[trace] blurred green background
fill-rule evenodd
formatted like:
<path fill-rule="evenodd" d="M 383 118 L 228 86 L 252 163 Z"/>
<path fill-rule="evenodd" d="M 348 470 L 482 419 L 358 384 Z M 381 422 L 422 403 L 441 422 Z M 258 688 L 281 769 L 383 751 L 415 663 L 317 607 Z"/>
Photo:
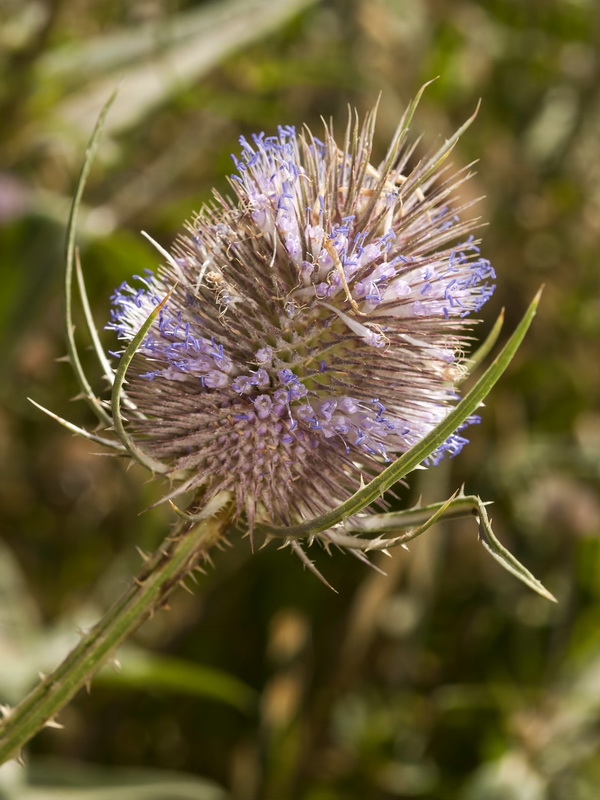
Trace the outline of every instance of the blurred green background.
<path fill-rule="evenodd" d="M 339 593 L 332 593 L 273 545 L 252 555 L 247 540 L 235 536 L 191 595 L 182 591 L 120 652 L 121 670 L 108 669 L 59 716 L 65 730 L 44 730 L 28 748 L 25 769 L 12 763 L 0 768 L 1 800 L 103 800 L 212 800 L 597 800 L 600 790 L 600 391 L 600 16 L 595 0 L 264 0 L 0 1 L 0 535 L 0 702 L 12 704 L 77 641 L 76 630 L 93 622 L 140 566 L 137 548 L 157 547 L 171 520 L 164 508 L 144 511 L 161 493 L 142 471 L 96 453 L 99 448 L 72 436 L 26 403 L 27 395 L 80 424 L 93 425 L 65 363 L 62 323 L 62 247 L 69 202 L 93 122 L 112 89 L 121 85 L 84 199 L 80 236 L 82 258 L 99 328 L 106 322 L 112 288 L 158 260 L 139 232 L 143 228 L 167 248 L 183 223 L 226 179 L 239 134 L 333 118 L 341 131 L 349 104 L 365 112 L 382 92 L 376 150 L 381 155 L 407 101 L 432 77 L 412 128 L 427 148 L 449 135 L 483 100 L 478 118 L 452 155 L 457 167 L 480 159 L 465 196 L 482 197 L 484 252 L 498 270 L 498 291 L 484 310 L 483 334 L 504 305 L 510 330 L 541 283 L 546 284 L 542 305 L 524 346 L 489 401 L 460 458 L 414 476 L 402 499 L 443 500 L 462 483 L 491 501 L 495 532 L 560 600 L 556 607 L 531 593 L 484 554 L 471 519 L 439 526 L 385 563 L 386 578 L 343 554 L 310 553 Z"/>

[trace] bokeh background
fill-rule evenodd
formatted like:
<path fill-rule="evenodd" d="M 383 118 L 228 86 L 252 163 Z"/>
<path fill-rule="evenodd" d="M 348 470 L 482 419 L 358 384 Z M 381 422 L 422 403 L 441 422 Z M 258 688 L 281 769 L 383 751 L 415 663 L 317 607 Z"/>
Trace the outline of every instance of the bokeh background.
<path fill-rule="evenodd" d="M 164 508 L 146 510 L 162 491 L 142 471 L 96 453 L 99 448 L 74 437 L 27 404 L 28 396 L 82 425 L 94 424 L 65 365 L 62 320 L 62 249 L 68 207 L 89 134 L 104 100 L 120 86 L 86 193 L 78 237 L 95 318 L 103 327 L 113 286 L 158 262 L 140 228 L 168 247 L 185 219 L 225 183 L 239 134 L 332 117 L 341 131 L 349 104 L 364 113 L 382 93 L 376 148 L 381 155 L 407 101 L 432 77 L 412 127 L 427 150 L 460 125 L 482 98 L 479 116 L 452 155 L 457 167 L 480 160 L 466 196 L 482 198 L 484 250 L 498 272 L 498 289 L 483 314 L 483 335 L 504 306 L 510 331 L 541 283 L 546 285 L 540 312 L 519 354 L 489 400 L 470 444 L 456 460 L 412 477 L 402 501 L 445 499 L 461 484 L 491 501 L 495 532 L 560 600 L 556 606 L 531 593 L 485 554 L 471 519 L 442 525 L 384 562 L 387 578 L 343 554 L 311 553 L 339 594 L 318 583 L 289 553 L 271 546 L 252 555 L 248 541 L 235 536 L 191 595 L 179 590 L 167 611 L 153 618 L 120 653 L 121 671 L 109 667 L 59 716 L 65 730 L 45 730 L 28 746 L 25 769 L 11 763 L 0 768 L 0 798 L 7 800 L 101 799 L 136 800 L 597 800 L 600 783 L 600 347 L 600 17 L 595 0 L 221 0 L 105 0 L 0 0 L 0 702 L 12 704 L 77 641 L 76 629 L 94 621 L 141 565 L 136 548 L 154 549 L 172 522 Z"/>

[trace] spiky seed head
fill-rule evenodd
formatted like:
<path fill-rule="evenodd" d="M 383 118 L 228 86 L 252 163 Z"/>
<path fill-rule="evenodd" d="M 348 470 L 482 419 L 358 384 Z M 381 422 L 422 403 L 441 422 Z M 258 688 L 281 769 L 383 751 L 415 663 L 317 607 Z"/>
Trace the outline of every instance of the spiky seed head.
<path fill-rule="evenodd" d="M 140 347 L 128 376 L 128 395 L 139 411 L 129 419 L 129 432 L 148 454 L 187 476 L 180 490 L 202 488 L 207 498 L 226 488 L 237 496 L 237 512 L 252 526 L 257 518 L 284 525 L 328 510 L 360 487 L 362 477 L 378 473 L 386 462 L 414 445 L 447 415 L 457 400 L 455 384 L 465 369 L 462 354 L 469 327 L 468 315 L 480 308 L 493 291 L 494 269 L 481 255 L 473 233 L 478 221 L 463 217 L 467 207 L 457 207 L 456 190 L 469 174 L 452 172 L 445 164 L 446 151 L 411 167 L 413 149 L 406 144 L 406 119 L 400 125 L 384 161 L 378 167 L 370 164 L 375 115 L 372 111 L 361 124 L 351 119 L 341 148 L 327 125 L 321 140 L 308 131 L 279 126 L 276 135 L 241 138 L 241 154 L 234 157 L 233 200 L 215 193 L 214 201 L 190 221 L 157 274 L 135 275 L 135 285 L 123 283 L 114 294 L 111 327 L 125 343 L 132 339 L 155 306 L 172 290 L 172 294 Z M 458 452 L 467 440 L 457 431 L 431 456 L 431 462 Z"/>

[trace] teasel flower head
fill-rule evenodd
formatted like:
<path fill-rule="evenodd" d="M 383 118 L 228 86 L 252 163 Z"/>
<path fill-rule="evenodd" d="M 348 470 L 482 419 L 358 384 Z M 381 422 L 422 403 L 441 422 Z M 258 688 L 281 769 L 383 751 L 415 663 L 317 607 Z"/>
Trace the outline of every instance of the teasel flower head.
<path fill-rule="evenodd" d="M 339 144 L 327 124 L 319 139 L 308 130 L 280 126 L 275 134 L 242 138 L 231 182 L 234 198 L 218 195 L 189 222 L 156 274 L 148 273 L 120 286 L 113 296 L 111 327 L 127 346 L 152 311 L 168 296 L 137 352 L 128 373 L 127 395 L 136 412 L 130 411 L 126 429 L 141 451 L 165 465 L 179 480 L 170 496 L 196 489 L 206 499 L 225 489 L 235 494 L 238 519 L 244 518 L 251 529 L 258 519 L 284 525 L 325 512 L 349 496 L 393 458 L 415 445 L 449 413 L 459 399 L 455 386 L 463 374 L 472 313 L 478 311 L 493 291 L 494 269 L 481 255 L 473 232 L 479 224 L 457 200 L 457 188 L 470 176 L 466 170 L 455 173 L 445 163 L 458 133 L 429 158 L 416 161 L 406 138 L 415 103 L 403 117 L 383 163 L 371 164 L 375 112 L 368 114 L 362 124 L 353 118 Z M 430 464 L 459 451 L 466 441 L 460 429 L 430 456 Z"/>

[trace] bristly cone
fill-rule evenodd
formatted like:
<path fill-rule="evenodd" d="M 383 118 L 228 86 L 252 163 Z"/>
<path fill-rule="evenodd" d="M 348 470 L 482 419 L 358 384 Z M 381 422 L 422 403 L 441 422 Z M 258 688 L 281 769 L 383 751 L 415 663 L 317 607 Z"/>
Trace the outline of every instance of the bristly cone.
<path fill-rule="evenodd" d="M 157 275 L 137 276 L 137 288 L 124 284 L 115 292 L 111 326 L 123 341 L 130 341 L 153 309 L 170 290 L 174 291 L 141 346 L 128 375 L 128 396 L 142 413 L 131 417 L 128 428 L 140 447 L 187 477 L 175 492 L 202 487 L 207 498 L 224 488 L 235 492 L 238 513 L 252 527 L 257 518 L 284 525 L 325 512 L 359 488 L 362 476 L 376 475 L 391 458 L 409 449 L 445 417 L 457 400 L 455 383 L 464 371 L 461 355 L 468 330 L 467 315 L 479 309 L 492 293 L 493 268 L 481 255 L 472 234 L 478 221 L 459 219 L 465 208 L 453 208 L 453 194 L 468 174 L 453 174 L 435 157 L 408 168 L 413 149 L 406 146 L 407 123 L 404 119 L 381 166 L 370 165 L 375 112 L 348 126 L 342 148 L 336 144 L 331 127 L 325 129 L 324 140 L 281 126 L 275 136 L 258 135 L 244 140 L 233 178 L 234 200 L 218 196 L 189 223 Z M 453 456 L 467 440 L 455 432 L 431 458 L 433 464 L 447 451 Z"/>

